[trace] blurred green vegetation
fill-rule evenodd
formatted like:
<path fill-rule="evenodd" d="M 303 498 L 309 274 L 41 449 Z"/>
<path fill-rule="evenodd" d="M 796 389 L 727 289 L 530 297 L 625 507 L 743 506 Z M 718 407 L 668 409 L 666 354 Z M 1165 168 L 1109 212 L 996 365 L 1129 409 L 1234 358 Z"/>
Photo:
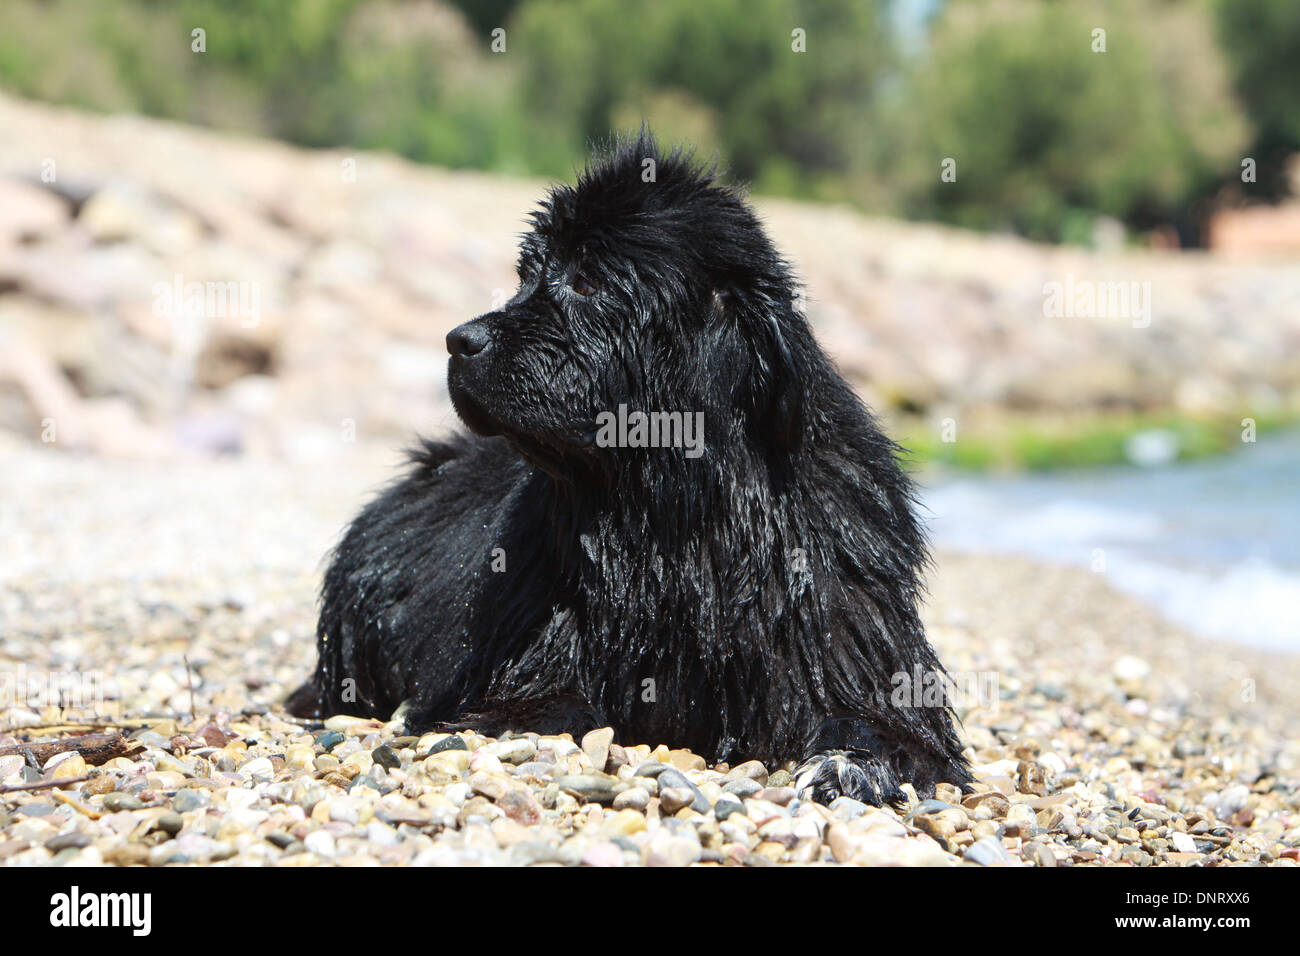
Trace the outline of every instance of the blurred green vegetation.
<path fill-rule="evenodd" d="M 1259 162 L 1261 169 L 1259 184 L 1265 195 L 1275 197 L 1284 192 L 1285 174 L 1282 162 L 1300 148 L 1300 105 L 1297 101 L 1297 92 L 1300 88 L 1300 4 L 1294 0 L 1216 0 L 1218 32 L 1234 78 L 1235 87 L 1247 109 L 1255 130 L 1251 153 Z"/>
<path fill-rule="evenodd" d="M 963 432 L 956 441 L 944 442 L 932 424 L 914 419 L 897 423 L 898 442 L 906 451 L 902 458 L 914 465 L 934 465 L 974 472 L 1027 469 L 1040 471 L 1121 464 L 1130 460 L 1129 443 L 1142 433 L 1163 432 L 1177 450 L 1177 460 L 1195 460 L 1229 452 L 1241 448 L 1241 416 L 1191 417 L 1174 413 L 1135 415 L 1095 413 L 1061 418 L 1012 417 Z M 1291 411 L 1270 415 L 1252 411 L 1258 436 L 1297 425 L 1297 416 Z"/>
<path fill-rule="evenodd" d="M 909 165 L 904 192 L 909 213 L 984 229 L 1007 229 L 1041 239 L 1087 239 L 1091 217 L 1101 214 L 1144 228 L 1179 219 L 1180 207 L 1213 188 L 1226 172 L 1235 171 L 1248 141 L 1248 123 L 1234 97 L 1205 12 L 1198 4 L 1148 0 L 1085 4 L 1001 3 L 953 4 L 931 35 L 931 55 L 918 64 L 902 108 L 903 155 L 955 158 L 957 181 L 941 182 L 934 170 Z"/>
<path fill-rule="evenodd" d="M 1284 191 L 1283 158 L 1300 148 L 1300 2 L 1287 0 L 655 0 L 123 0 L 7 0 L 0 9 L 0 85 L 22 95 L 104 111 L 130 110 L 320 146 L 343 145 L 386 150 L 439 165 L 567 177 L 593 142 L 647 118 L 665 139 L 688 140 L 764 193 L 851 201 L 869 211 L 1017 232 L 1048 240 L 1090 242 L 1100 217 L 1120 220 L 1133 231 L 1170 223 L 1194 241 L 1206 202 L 1227 187 L 1275 198 Z M 1243 156 L 1258 158 L 1261 182 L 1243 188 L 1239 174 Z M 956 160 L 956 181 L 941 180 L 941 163 Z M 204 52 L 191 51 L 195 29 L 204 30 Z M 1094 52 L 1096 29 L 1105 29 L 1105 52 Z M 807 52 L 795 52 L 799 30 Z"/>

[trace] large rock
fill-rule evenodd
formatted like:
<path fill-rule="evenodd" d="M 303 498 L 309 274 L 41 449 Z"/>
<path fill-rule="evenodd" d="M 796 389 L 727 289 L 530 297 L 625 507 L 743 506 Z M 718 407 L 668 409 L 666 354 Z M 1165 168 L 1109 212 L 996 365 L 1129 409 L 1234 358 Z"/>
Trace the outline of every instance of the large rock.
<path fill-rule="evenodd" d="M 442 431 L 456 424 L 445 391 L 444 335 L 454 326 L 499 305 L 515 285 L 513 266 L 521 220 L 542 195 L 544 183 L 423 167 L 390 156 L 346 150 L 308 151 L 140 117 L 91 115 L 0 97 L 0 328 L 20 332 L 42 371 L 19 389 L 11 373 L 0 426 L 34 435 L 31 384 L 45 395 L 54 376 L 85 422 L 103 399 L 121 402 L 103 415 L 129 414 L 183 451 L 244 449 L 316 460 L 346 452 L 350 440 L 400 444 L 414 431 Z M 759 199 L 757 210 L 805 283 L 805 310 L 825 348 L 849 380 L 882 412 L 938 417 L 1052 416 L 1121 409 L 1224 415 L 1242 407 L 1280 414 L 1300 402 L 1300 269 L 1292 260 L 1257 261 L 1198 254 L 1046 247 L 1018 239 L 865 217 L 846 208 Z M 1149 322 L 1096 315 L 1052 315 L 1044 306 L 1048 286 L 1069 281 L 1138 283 L 1149 290 Z M 1239 214 L 1244 235 L 1264 216 L 1281 223 L 1289 211 Z M 49 163 L 40 157 L 58 158 L 54 181 L 41 181 Z"/>
<path fill-rule="evenodd" d="M 70 215 L 68 205 L 55 194 L 48 190 L 13 179 L 0 178 L 0 241 L 0 250 L 6 245 L 33 241 L 48 236 L 65 227 Z"/>

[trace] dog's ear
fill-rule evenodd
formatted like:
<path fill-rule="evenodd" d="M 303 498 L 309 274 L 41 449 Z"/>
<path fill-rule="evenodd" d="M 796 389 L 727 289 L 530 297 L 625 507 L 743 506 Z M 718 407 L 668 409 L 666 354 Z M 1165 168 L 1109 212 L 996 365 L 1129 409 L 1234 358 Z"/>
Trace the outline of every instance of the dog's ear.
<path fill-rule="evenodd" d="M 798 365 L 783 327 L 788 327 L 795 319 L 792 303 L 778 303 L 767 300 L 757 303 L 748 301 L 745 296 L 722 289 L 714 289 L 712 304 L 715 317 L 728 319 L 743 341 L 751 342 L 754 355 L 748 356 L 749 380 L 742 388 L 750 418 L 750 426 L 755 435 L 785 450 L 793 450 L 799 446 L 804 432 L 803 383 L 800 378 Z"/>
<path fill-rule="evenodd" d="M 781 314 L 774 310 L 767 310 L 764 314 L 770 339 L 769 419 L 774 436 L 786 448 L 792 450 L 798 447 L 803 435 L 804 419 L 803 397 L 805 384 L 800 380 L 798 367 L 782 329 Z"/>

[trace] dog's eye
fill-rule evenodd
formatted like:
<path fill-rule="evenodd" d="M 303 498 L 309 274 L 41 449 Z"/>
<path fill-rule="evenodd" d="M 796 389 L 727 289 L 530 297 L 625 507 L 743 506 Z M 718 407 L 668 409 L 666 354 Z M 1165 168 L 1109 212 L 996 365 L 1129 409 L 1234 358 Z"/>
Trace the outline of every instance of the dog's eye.
<path fill-rule="evenodd" d="M 587 297 L 594 295 L 598 291 L 598 287 L 591 281 L 581 274 L 575 275 L 570 284 L 570 288 L 576 293 L 582 296 Z"/>

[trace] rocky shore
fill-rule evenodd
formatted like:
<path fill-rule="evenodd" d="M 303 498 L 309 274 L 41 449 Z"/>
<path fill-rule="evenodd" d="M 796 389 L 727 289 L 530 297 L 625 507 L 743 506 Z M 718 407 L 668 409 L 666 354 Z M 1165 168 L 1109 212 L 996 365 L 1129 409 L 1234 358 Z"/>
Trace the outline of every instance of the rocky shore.
<path fill-rule="evenodd" d="M 116 457 L 159 458 L 241 451 L 313 462 L 344 456 L 353 437 L 391 441 L 448 416 L 443 339 L 450 327 L 488 310 L 513 286 L 516 238 L 546 183 L 421 167 L 386 155 L 338 150 L 308 151 L 144 118 L 91 115 L 0 96 L 0 429 Z M 964 439 L 1022 419 L 1044 429 L 1104 415 L 1206 418 L 1236 433 L 1243 417 L 1263 422 L 1300 416 L 1300 268 L 1292 258 L 1041 246 L 1017 239 L 865 217 L 846 208 L 758 199 L 757 208 L 806 285 L 805 310 L 825 348 L 873 406 L 923 440 L 937 441 L 946 422 Z"/>
<path fill-rule="evenodd" d="M 843 799 L 827 808 L 798 799 L 788 768 L 745 762 L 713 767 L 669 741 L 614 741 L 606 730 L 575 739 L 524 734 L 507 739 L 409 734 L 401 723 L 338 717 L 321 726 L 297 724 L 276 713 L 276 704 L 309 670 L 319 561 L 364 493 L 387 478 L 393 456 L 362 443 L 343 467 L 318 468 L 245 459 L 180 463 L 164 472 L 137 462 L 106 462 L 0 437 L 0 539 L 6 542 L 0 589 L 0 865 L 424 865 L 428 864 L 743 865 L 846 863 L 877 865 L 1296 865 L 1300 852 L 1300 660 L 1195 640 L 1110 588 L 1101 575 L 988 556 L 941 555 L 930 584 L 927 627 L 950 671 L 982 690 L 962 702 L 963 733 L 980 780 L 974 795 L 943 787 L 934 799 L 884 811 Z"/>

